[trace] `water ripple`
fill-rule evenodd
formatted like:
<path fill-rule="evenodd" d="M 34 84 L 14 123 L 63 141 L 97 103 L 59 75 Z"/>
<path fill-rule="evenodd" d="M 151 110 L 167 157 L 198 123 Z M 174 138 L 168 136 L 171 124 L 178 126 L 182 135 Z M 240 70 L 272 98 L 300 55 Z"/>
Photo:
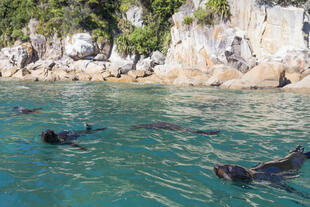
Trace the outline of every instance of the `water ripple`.
<path fill-rule="evenodd" d="M 279 91 L 231 91 L 209 88 L 183 88 L 171 86 L 127 84 L 88 83 L 82 82 L 40 83 L 0 82 L 0 177 L 0 190 L 1 206 L 121 206 L 280 206 L 310 206 L 310 201 L 300 195 L 266 185 L 240 185 L 220 180 L 213 173 L 214 164 L 233 163 L 251 167 L 262 161 L 280 158 L 298 144 L 307 146 L 310 129 L 310 96 L 306 94 L 280 93 Z M 41 131 L 48 128 L 60 131 L 67 129 L 82 129 L 85 122 L 90 123 L 94 128 L 107 126 L 107 130 L 81 137 L 77 140 L 78 144 L 87 147 L 87 152 L 70 146 L 58 146 L 43 144 L 40 140 Z M 144 129 L 130 130 L 131 125 L 164 121 L 200 130 L 222 130 L 218 136 L 207 136 L 189 133 L 156 129 Z M 307 162 L 298 176 L 288 181 L 288 184 L 306 195 L 310 193 L 310 179 L 306 176 L 310 166 Z M 23 106 L 31 108 L 43 108 L 40 114 L 17 115 L 12 112 L 13 106 Z"/>

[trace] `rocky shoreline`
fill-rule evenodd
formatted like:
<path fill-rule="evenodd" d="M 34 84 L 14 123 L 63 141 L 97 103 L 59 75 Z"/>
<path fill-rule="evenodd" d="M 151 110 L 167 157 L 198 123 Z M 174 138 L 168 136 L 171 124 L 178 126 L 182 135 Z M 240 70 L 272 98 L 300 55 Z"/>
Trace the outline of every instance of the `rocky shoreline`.
<path fill-rule="evenodd" d="M 55 36 L 49 38 L 35 32 L 38 22 L 34 18 L 28 24 L 30 41 L 25 43 L 17 42 L 11 47 L 1 48 L 0 53 L 0 79 L 11 79 L 25 81 L 95 81 L 153 83 L 187 86 L 215 86 L 227 89 L 251 89 L 280 88 L 291 91 L 310 91 L 310 43 L 309 39 L 310 31 L 310 19 L 305 10 L 301 8 L 260 5 L 254 0 L 229 0 L 232 16 L 230 22 L 224 22 L 211 26 L 200 25 L 195 21 L 189 25 L 181 23 L 185 17 L 192 16 L 194 11 L 203 7 L 206 1 L 191 0 L 181 7 L 172 19 L 174 25 L 171 31 L 171 44 L 167 54 L 165 55 L 158 51 L 154 52 L 148 57 L 138 55 L 123 57 L 117 52 L 116 46 L 112 41 L 98 42 L 87 32 L 72 34 L 61 40 Z M 143 26 L 142 19 L 142 14 L 132 14 L 126 16 L 131 23 L 139 22 L 138 27 Z M 142 12 L 137 6 L 133 6 L 128 12 Z"/>
<path fill-rule="evenodd" d="M 148 59 L 149 64 L 144 64 L 136 65 L 136 69 L 132 69 L 130 63 L 121 62 L 123 65 L 119 62 L 88 60 L 74 60 L 68 57 L 58 60 L 39 60 L 25 64 L 28 62 L 27 58 L 33 58 L 27 52 L 34 50 L 29 42 L 24 44 L 10 48 L 3 48 L 7 53 L 11 55 L 11 59 L 7 56 L 1 59 L 0 79 L 7 79 L 23 81 L 94 81 L 120 82 L 133 83 L 133 82 L 144 83 L 153 83 L 186 86 L 216 86 L 227 89 L 262 89 L 281 88 L 291 91 L 310 91 L 310 69 L 304 69 L 308 64 L 308 51 L 292 51 L 286 54 L 286 62 L 280 61 L 269 61 L 263 62 L 250 69 L 248 72 L 244 73 L 237 69 L 226 65 L 213 65 L 203 70 L 196 68 L 184 68 L 178 65 L 166 65 L 156 59 L 159 56 L 164 59 L 164 56 L 158 52 L 157 55 Z"/>

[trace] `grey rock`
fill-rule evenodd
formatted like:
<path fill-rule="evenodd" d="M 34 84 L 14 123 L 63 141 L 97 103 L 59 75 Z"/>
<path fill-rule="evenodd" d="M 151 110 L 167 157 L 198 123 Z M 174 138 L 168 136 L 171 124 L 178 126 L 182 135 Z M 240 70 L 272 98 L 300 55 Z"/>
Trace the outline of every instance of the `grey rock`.
<path fill-rule="evenodd" d="M 126 17 L 129 22 L 136 27 L 142 27 L 143 25 L 143 12 L 142 8 L 139 7 L 135 5 L 132 5 L 126 13 Z"/>
<path fill-rule="evenodd" d="M 67 37 L 65 43 L 65 54 L 75 60 L 79 60 L 84 58 L 88 56 L 96 55 L 97 53 L 95 46 L 94 46 L 92 38 L 89 33 L 77 33 L 71 36 L 69 36 Z"/>
<path fill-rule="evenodd" d="M 33 49 L 31 44 L 29 43 L 24 43 L 22 44 L 17 46 L 5 48 L 1 49 L 2 57 L 2 59 L 5 58 L 7 58 L 11 66 L 19 68 L 24 68 L 25 66 L 33 61 Z"/>
<path fill-rule="evenodd" d="M 36 54 L 38 58 L 42 59 L 45 54 L 46 50 L 46 42 L 47 44 L 46 40 L 45 36 L 44 36 L 40 34 L 31 34 L 30 36 L 30 40 L 33 47 L 37 54 Z"/>
<path fill-rule="evenodd" d="M 132 63 L 128 63 L 126 64 L 125 64 L 119 67 L 118 72 L 119 70 L 120 74 L 126 74 L 131 70 L 133 70 L 134 64 Z"/>
<path fill-rule="evenodd" d="M 96 55 L 93 59 L 93 60 L 98 61 L 103 61 L 107 60 L 107 59 L 106 55 L 102 54 L 100 54 Z"/>
<path fill-rule="evenodd" d="M 154 61 L 149 57 L 144 59 L 143 59 L 138 62 L 136 66 L 136 70 L 147 71 L 152 71 L 152 69 L 154 65 Z"/>
<path fill-rule="evenodd" d="M 154 64 L 158 65 L 162 65 L 165 64 L 165 60 L 166 58 L 161 52 L 157 51 L 156 51 L 152 53 L 151 59 L 153 60 Z"/>

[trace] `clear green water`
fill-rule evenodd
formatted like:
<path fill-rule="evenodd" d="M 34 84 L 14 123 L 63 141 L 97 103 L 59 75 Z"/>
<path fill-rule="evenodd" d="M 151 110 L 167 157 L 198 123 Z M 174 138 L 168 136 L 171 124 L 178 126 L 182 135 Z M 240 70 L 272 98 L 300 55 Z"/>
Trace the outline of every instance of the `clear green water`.
<path fill-rule="evenodd" d="M 298 144 L 304 145 L 310 150 L 309 140 L 310 124 L 310 96 L 304 94 L 282 93 L 275 91 L 233 91 L 205 88 L 183 88 L 171 86 L 73 82 L 67 83 L 39 83 L 9 82 L 1 81 L 0 87 L 0 207 L 39 207 L 46 206 L 50 207 L 135 206 L 151 207 L 168 206 L 282 206 L 310 206 L 310 200 L 295 194 L 263 184 L 243 187 L 234 183 L 217 179 L 212 170 L 215 164 L 235 163 L 248 167 L 254 166 L 259 162 L 282 157 Z M 68 146 L 54 146 L 41 143 L 40 136 L 41 131 L 48 128 L 58 131 L 66 129 L 82 129 L 85 121 L 96 127 L 108 127 L 107 130 L 78 138 L 78 143 L 88 148 L 87 152 Z M 221 129 L 220 135 L 211 137 L 183 132 L 144 129 L 130 130 L 132 124 L 150 123 L 156 121 L 164 121 L 202 130 Z M 310 162 L 306 162 L 297 177 L 288 181 L 289 185 L 306 194 L 310 194 Z M 10 111 L 16 105 L 32 108 L 43 107 L 42 113 L 16 116 Z"/>

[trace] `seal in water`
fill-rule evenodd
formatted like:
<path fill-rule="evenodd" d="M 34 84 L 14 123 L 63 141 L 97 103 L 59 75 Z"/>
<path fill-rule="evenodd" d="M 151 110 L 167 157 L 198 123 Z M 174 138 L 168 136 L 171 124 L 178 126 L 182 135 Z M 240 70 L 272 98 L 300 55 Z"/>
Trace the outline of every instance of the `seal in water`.
<path fill-rule="evenodd" d="M 155 122 L 157 123 L 148 124 L 144 124 L 134 125 L 130 128 L 133 129 L 145 128 L 150 129 L 160 129 L 177 131 L 181 131 L 195 133 L 209 135 L 215 135 L 219 133 L 220 132 L 219 130 L 213 131 L 209 131 L 197 130 L 193 129 L 185 128 L 176 124 L 169 123 L 165 122 Z"/>
<path fill-rule="evenodd" d="M 17 113 L 28 114 L 37 112 L 37 111 L 42 109 L 43 108 L 38 108 L 30 109 L 18 106 L 15 106 L 13 109 L 13 111 Z"/>
<path fill-rule="evenodd" d="M 219 165 L 214 166 L 214 171 L 217 176 L 222 179 L 230 180 L 235 181 L 263 181 L 278 182 L 282 180 L 286 176 L 292 175 L 298 171 L 302 166 L 305 161 L 310 158 L 310 151 L 304 154 L 304 147 L 297 146 L 294 150 L 290 151 L 288 155 L 283 158 L 279 160 L 272 161 L 260 163 L 256 166 L 252 168 L 248 169 L 244 167 L 237 165 L 228 164 L 217 166 Z"/>
<path fill-rule="evenodd" d="M 296 175 L 298 171 L 302 166 L 305 161 L 310 158 L 310 151 L 304 154 L 304 147 L 297 146 L 294 150 L 290 151 L 288 155 L 283 158 L 279 160 L 272 161 L 260 163 L 256 166 L 252 168 L 248 169 L 244 167 L 237 165 L 230 165 L 232 164 L 218 166 L 214 166 L 214 171 L 216 175 L 220 178 L 233 181 L 244 182 L 254 182 L 267 181 L 271 186 L 283 189 L 290 193 L 294 193 L 304 198 L 310 199 L 310 195 L 306 194 L 295 189 L 286 184 L 284 181 L 285 178 L 289 178 Z"/>
<path fill-rule="evenodd" d="M 41 138 L 42 142 L 48 143 L 51 144 L 59 144 L 63 145 L 65 144 L 70 145 L 74 147 L 77 147 L 83 150 L 86 150 L 86 148 L 79 145 L 73 142 L 75 140 L 80 136 L 82 135 L 89 134 L 99 131 L 105 130 L 106 128 L 91 129 L 93 128 L 90 125 L 86 124 L 85 126 L 85 130 L 71 131 L 73 130 L 67 130 L 57 133 L 54 131 L 49 129 L 45 130 L 41 133 Z"/>

